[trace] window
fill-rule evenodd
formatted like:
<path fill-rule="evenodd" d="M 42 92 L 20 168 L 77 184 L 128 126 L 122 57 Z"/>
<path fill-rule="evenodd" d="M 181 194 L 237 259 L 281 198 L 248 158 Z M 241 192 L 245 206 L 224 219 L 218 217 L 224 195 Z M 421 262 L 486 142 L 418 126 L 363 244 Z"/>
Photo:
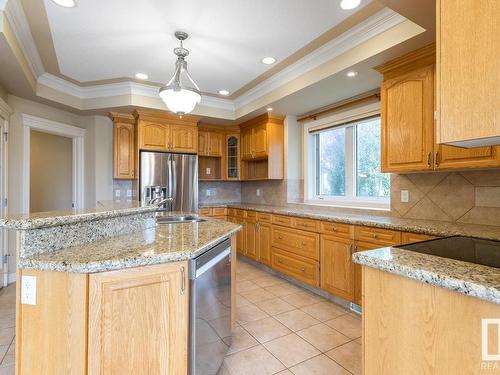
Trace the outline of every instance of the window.
<path fill-rule="evenodd" d="M 315 182 L 308 185 L 307 194 L 307 200 L 349 206 L 376 208 L 389 208 L 390 174 L 380 173 L 380 115 L 344 124 L 317 130 L 310 130 L 306 133 L 309 138 L 310 156 L 307 161 L 310 169 L 309 176 Z"/>

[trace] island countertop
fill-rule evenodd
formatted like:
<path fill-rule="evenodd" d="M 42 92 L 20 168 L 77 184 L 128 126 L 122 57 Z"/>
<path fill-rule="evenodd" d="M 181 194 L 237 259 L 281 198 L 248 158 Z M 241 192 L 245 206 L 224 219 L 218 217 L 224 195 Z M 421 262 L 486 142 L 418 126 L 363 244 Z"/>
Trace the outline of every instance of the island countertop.
<path fill-rule="evenodd" d="M 482 299 L 500 305 L 500 270 L 496 268 L 412 251 L 391 247 L 353 253 L 353 261 L 358 264 L 405 277 L 425 283 L 452 290 L 470 296 Z"/>
<path fill-rule="evenodd" d="M 34 255 L 19 257 L 18 267 L 22 269 L 31 269 L 63 272 L 86 273 L 92 273 L 186 260 L 196 257 L 241 229 L 240 225 L 235 224 L 221 220 L 206 218 L 206 221 L 191 223 L 159 224 L 137 231 L 92 242 L 77 246 L 73 246 Z"/>

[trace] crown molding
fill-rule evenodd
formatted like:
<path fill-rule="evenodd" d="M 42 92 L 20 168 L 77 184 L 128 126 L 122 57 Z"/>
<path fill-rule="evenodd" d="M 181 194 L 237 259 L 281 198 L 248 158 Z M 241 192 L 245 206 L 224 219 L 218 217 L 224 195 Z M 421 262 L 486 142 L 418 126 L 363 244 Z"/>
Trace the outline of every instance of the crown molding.
<path fill-rule="evenodd" d="M 7 0 L 9 1 L 0 0 L 0 10 L 2 7 L 2 1 L 4 4 L 6 17 L 11 27 L 25 57 L 28 62 L 31 71 L 34 77 L 40 77 L 45 71 L 45 69 L 34 40 L 20 0 Z"/>
<path fill-rule="evenodd" d="M 256 100 L 260 97 L 270 92 L 312 70 L 381 33 L 405 21 L 407 19 L 389 8 L 385 8 L 364 21 L 304 57 L 241 95 L 235 99 L 235 107 L 240 108 Z"/>

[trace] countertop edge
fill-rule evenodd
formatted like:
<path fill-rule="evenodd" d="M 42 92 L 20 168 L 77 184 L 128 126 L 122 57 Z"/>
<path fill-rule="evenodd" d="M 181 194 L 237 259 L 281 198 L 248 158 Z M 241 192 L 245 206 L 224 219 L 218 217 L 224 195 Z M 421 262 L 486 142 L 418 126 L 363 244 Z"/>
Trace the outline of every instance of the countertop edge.
<path fill-rule="evenodd" d="M 374 255 L 375 251 L 368 250 L 360 252 L 354 253 L 352 257 L 353 261 L 358 264 L 394 274 L 431 285 L 446 289 L 493 303 L 500 304 L 500 290 L 492 287 L 486 286 L 477 282 L 469 281 L 455 277 L 444 272 L 440 274 L 434 271 L 420 267 L 396 263 L 390 260 L 386 260 Z M 435 256 L 426 254 L 426 257 L 439 258 Z M 471 267 L 478 267 L 478 265 L 470 264 Z M 467 264 L 467 262 L 454 261 Z M 491 267 L 481 266 L 486 269 Z"/>
<path fill-rule="evenodd" d="M 182 251 L 149 257 L 124 259 L 105 261 L 100 261 L 81 263 L 76 263 L 68 264 L 59 262 L 38 261 L 31 256 L 19 259 L 17 268 L 43 271 L 64 272 L 69 273 L 88 274 L 139 267 L 168 263 L 172 262 L 185 261 L 194 258 L 214 246 L 228 238 L 241 229 L 241 225 L 238 225 L 237 227 L 203 245 L 203 246 L 194 251 Z"/>

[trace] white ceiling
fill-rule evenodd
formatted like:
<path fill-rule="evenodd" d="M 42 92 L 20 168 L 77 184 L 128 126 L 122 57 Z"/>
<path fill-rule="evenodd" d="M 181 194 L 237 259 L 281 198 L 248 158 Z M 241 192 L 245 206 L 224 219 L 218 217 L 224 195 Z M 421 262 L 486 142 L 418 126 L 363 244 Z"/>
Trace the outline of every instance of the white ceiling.
<path fill-rule="evenodd" d="M 175 58 L 171 50 L 178 45 L 172 34 L 178 29 L 188 31 L 191 36 L 185 44 L 192 54 L 188 58 L 189 71 L 203 92 L 216 93 L 221 89 L 227 89 L 232 93 L 270 68 L 260 63 L 260 58 L 271 55 L 281 61 L 358 10 L 346 11 L 339 7 L 340 0 L 184 0 L 180 1 L 166 0 L 139 1 L 135 0 L 81 0 L 76 8 L 68 9 L 56 5 L 50 0 L 44 0 L 61 73 L 81 82 L 93 81 L 125 77 L 133 77 L 136 72 L 146 72 L 152 82 L 166 82 L 172 76 Z M 371 1 L 362 0 L 362 7 Z"/>

